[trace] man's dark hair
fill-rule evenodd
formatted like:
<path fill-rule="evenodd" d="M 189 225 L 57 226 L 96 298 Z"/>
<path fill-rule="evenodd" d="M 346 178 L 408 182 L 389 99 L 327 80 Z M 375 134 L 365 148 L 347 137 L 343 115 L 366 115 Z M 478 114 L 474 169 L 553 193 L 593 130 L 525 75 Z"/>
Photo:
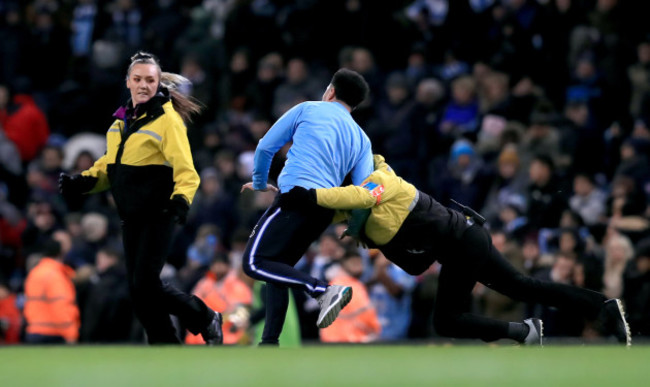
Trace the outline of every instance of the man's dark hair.
<path fill-rule="evenodd" d="M 42 254 L 46 257 L 54 258 L 58 257 L 61 253 L 61 244 L 57 241 L 51 238 L 49 238 L 43 242 L 41 246 L 41 250 Z"/>
<path fill-rule="evenodd" d="M 331 82 L 335 90 L 336 98 L 346 103 L 353 109 L 355 108 L 365 100 L 369 92 L 369 87 L 363 76 L 353 70 L 345 69 L 339 69 L 334 75 Z"/>

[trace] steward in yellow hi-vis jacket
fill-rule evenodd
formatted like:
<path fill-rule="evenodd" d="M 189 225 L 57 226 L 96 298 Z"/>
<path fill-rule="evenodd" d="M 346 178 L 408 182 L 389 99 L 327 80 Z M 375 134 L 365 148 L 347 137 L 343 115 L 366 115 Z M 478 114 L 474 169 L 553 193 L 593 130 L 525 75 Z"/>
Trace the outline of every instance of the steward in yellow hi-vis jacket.
<path fill-rule="evenodd" d="M 316 189 L 312 191 L 312 199 L 317 200 L 317 204 L 330 209 L 349 210 L 367 208 L 372 210 L 365 224 L 360 230 L 359 237 L 363 243 L 371 247 L 378 247 L 391 260 L 410 274 L 417 275 L 425 271 L 437 259 L 445 255 L 441 242 L 453 238 L 458 238 L 473 223 L 458 212 L 443 206 L 430 196 L 418 190 L 411 184 L 399 177 L 395 173 L 379 154 L 374 156 L 375 171 L 359 186 L 350 186 L 325 189 Z"/>
<path fill-rule="evenodd" d="M 458 338 L 479 338 L 489 342 L 506 337 L 527 344 L 539 345 L 542 341 L 542 321 L 534 318 L 518 322 L 503 322 L 468 313 L 473 287 L 479 282 L 513 299 L 530 303 L 537 303 L 579 313 L 586 319 L 595 320 L 595 325 L 603 335 L 614 335 L 622 344 L 631 343 L 620 300 L 607 300 L 603 294 L 564 284 L 540 281 L 518 272 L 493 246 L 489 233 L 480 225 L 482 220 L 479 214 L 468 217 L 457 211 L 447 208 L 396 175 L 380 155 L 374 155 L 375 171 L 360 185 L 306 190 L 297 186 L 286 194 L 285 201 L 295 209 L 317 205 L 331 209 L 344 210 L 370 209 L 370 214 L 360 228 L 359 239 L 371 246 L 379 248 L 385 256 L 410 274 L 421 274 L 436 260 L 441 263 L 434 317 L 434 326 L 438 334 Z"/>
<path fill-rule="evenodd" d="M 105 155 L 98 159 L 91 168 L 75 176 L 61 175 L 59 182 L 60 191 L 63 195 L 94 193 L 110 189 L 122 221 L 123 241 L 131 295 L 135 312 L 144 327 L 150 343 L 180 343 L 168 314 L 177 315 L 182 324 L 195 335 L 200 333 L 208 344 L 222 343 L 221 315 L 211 310 L 198 298 L 184 293 L 161 281 L 160 274 L 168 254 L 175 223 L 185 223 L 188 210 L 201 180 L 194 167 L 184 121 L 201 109 L 197 104 L 177 90 L 178 85 L 188 81 L 177 74 L 163 73 L 156 58 L 150 54 L 140 52 L 133 56 L 127 74 L 127 84 L 132 98 L 114 114 L 116 119 L 107 132 L 107 147 Z"/>
<path fill-rule="evenodd" d="M 174 109 L 167 89 L 162 89 L 146 103 L 135 106 L 122 107 L 113 115 L 116 119 L 107 132 L 107 149 L 105 155 L 98 159 L 91 168 L 80 174 L 85 177 L 92 177 L 96 183 L 88 193 L 95 193 L 110 189 L 114 198 L 121 217 L 147 216 L 168 208 L 170 200 L 183 200 L 190 205 L 201 180 L 195 170 L 184 123 L 180 116 Z"/>

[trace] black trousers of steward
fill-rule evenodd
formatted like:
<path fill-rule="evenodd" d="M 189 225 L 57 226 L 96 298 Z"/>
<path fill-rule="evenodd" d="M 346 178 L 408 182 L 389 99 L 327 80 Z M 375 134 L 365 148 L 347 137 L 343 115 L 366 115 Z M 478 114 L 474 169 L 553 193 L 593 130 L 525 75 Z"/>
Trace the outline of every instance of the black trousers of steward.
<path fill-rule="evenodd" d="M 458 338 L 479 338 L 486 341 L 491 341 L 508 337 L 508 322 L 488 318 L 468 312 L 472 291 L 477 281 L 515 300 L 531 303 L 537 303 L 558 308 L 576 311 L 588 319 L 596 319 L 606 298 L 603 294 L 574 286 L 541 281 L 525 275 L 516 270 L 493 246 L 489 233 L 482 227 L 474 224 L 464 232 L 461 237 L 450 245 L 445 258 L 439 260 L 442 265 L 439 280 L 438 293 L 434 313 L 434 327 L 439 335 Z"/>
<path fill-rule="evenodd" d="M 169 252 L 174 227 L 174 223 L 169 215 L 160 213 L 153 216 L 134 216 L 122 220 L 123 238 L 129 287 L 135 314 L 144 327 L 149 344 L 176 344 L 180 342 L 170 318 L 170 314 L 177 316 L 182 325 L 192 333 L 197 334 L 204 330 L 213 318 L 214 312 L 207 307 L 204 302 L 195 296 L 184 293 L 167 283 L 161 281 L 160 275 Z"/>

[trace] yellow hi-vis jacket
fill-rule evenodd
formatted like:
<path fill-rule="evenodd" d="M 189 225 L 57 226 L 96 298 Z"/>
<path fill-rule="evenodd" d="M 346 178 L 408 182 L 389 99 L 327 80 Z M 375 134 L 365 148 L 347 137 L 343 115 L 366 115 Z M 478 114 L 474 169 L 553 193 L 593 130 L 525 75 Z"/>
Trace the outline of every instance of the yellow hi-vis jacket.
<path fill-rule="evenodd" d="M 396 175 L 381 155 L 374 155 L 375 171 L 359 186 L 350 185 L 343 187 L 326 188 L 316 189 L 317 202 L 320 206 L 332 209 L 347 210 L 366 208 L 373 208 L 366 223 L 365 230 L 366 236 L 379 246 L 387 244 L 395 235 L 398 231 L 418 200 L 419 192 L 414 186 Z"/>
<path fill-rule="evenodd" d="M 128 125 L 123 114 L 116 113 L 117 118 L 109 128 L 106 135 L 107 143 L 106 153 L 94 163 L 92 167 L 82 172 L 82 176 L 90 176 L 99 179 L 90 193 L 111 189 L 121 216 L 153 212 L 166 207 L 173 196 L 180 195 L 186 199 L 187 203 L 191 204 L 200 183 L 200 179 L 195 169 L 187 136 L 187 130 L 180 116 L 174 109 L 168 96 L 159 94 L 143 105 L 136 119 Z"/>

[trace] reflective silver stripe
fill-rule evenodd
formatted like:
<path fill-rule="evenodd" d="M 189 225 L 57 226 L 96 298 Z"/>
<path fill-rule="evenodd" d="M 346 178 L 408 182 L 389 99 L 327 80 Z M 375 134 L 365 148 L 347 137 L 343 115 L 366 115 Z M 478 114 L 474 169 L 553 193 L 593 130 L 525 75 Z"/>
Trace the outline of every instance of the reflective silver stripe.
<path fill-rule="evenodd" d="M 140 133 L 147 134 L 153 137 L 159 141 L 162 141 L 162 137 L 156 133 L 152 131 L 146 130 L 138 130 L 137 133 Z"/>
<path fill-rule="evenodd" d="M 45 296 L 39 297 L 34 297 L 29 296 L 25 297 L 26 301 L 39 301 L 47 303 L 51 303 L 63 300 L 67 299 L 66 298 L 62 296 L 49 298 Z"/>
<path fill-rule="evenodd" d="M 167 161 L 166 161 L 162 164 L 165 166 L 171 167 L 172 166 L 171 163 L 170 163 Z"/>
<path fill-rule="evenodd" d="M 416 189 L 415 197 L 413 199 L 408 208 L 409 212 L 413 210 L 417 203 L 419 199 L 420 193 L 419 195 L 419 190 Z"/>
<path fill-rule="evenodd" d="M 65 328 L 70 326 L 74 324 L 74 322 L 63 322 L 59 323 L 53 322 L 29 322 L 28 325 L 35 326 L 41 326 L 55 328 Z"/>
<path fill-rule="evenodd" d="M 118 129 L 114 129 L 112 128 L 107 131 L 109 132 L 120 132 L 120 130 Z"/>

